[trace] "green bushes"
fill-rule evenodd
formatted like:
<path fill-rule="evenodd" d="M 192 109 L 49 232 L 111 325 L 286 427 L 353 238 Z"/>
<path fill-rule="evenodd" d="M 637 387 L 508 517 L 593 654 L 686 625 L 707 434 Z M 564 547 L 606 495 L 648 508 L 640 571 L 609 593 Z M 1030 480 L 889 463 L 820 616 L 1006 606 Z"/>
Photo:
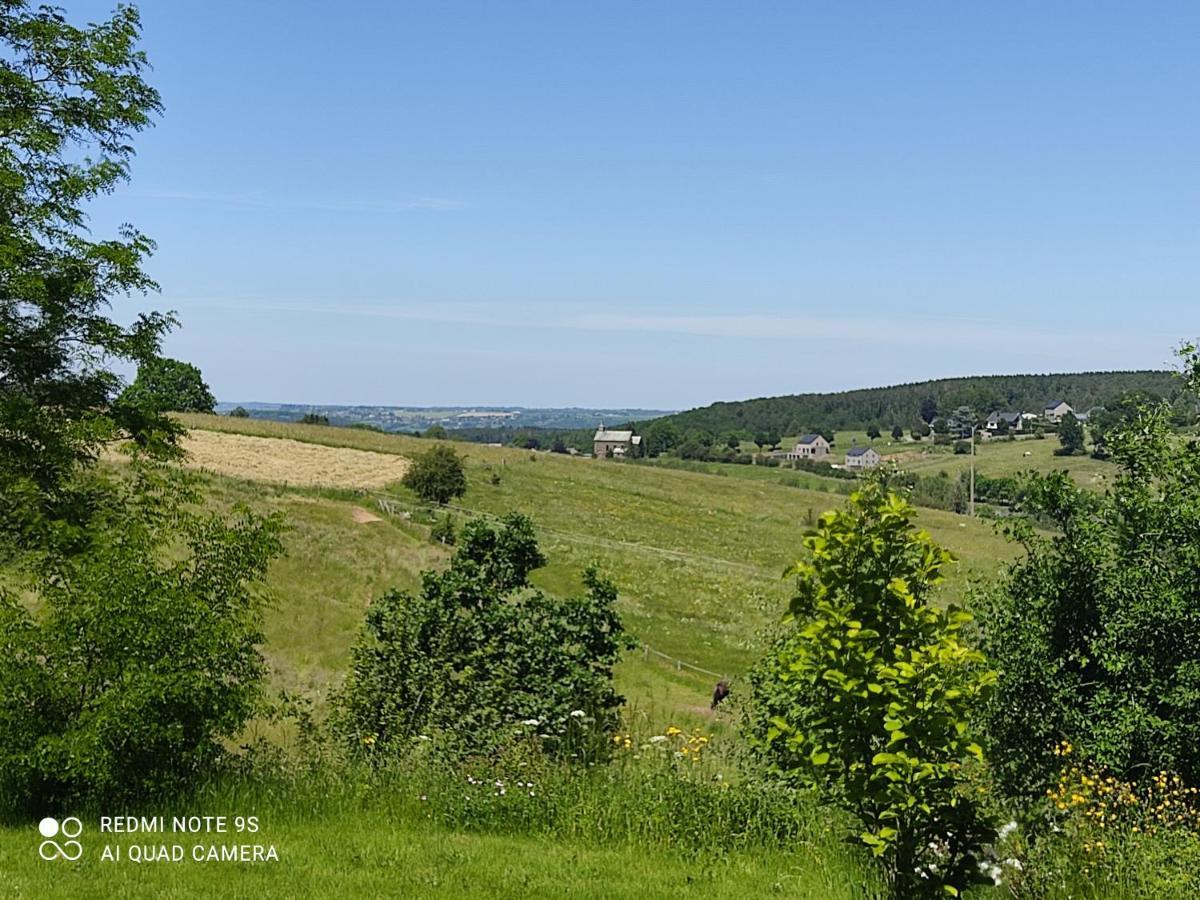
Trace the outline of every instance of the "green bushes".
<path fill-rule="evenodd" d="M 896 896 L 945 896 L 979 880 L 983 846 L 994 835 L 973 797 L 962 790 L 967 763 L 982 759 L 982 749 L 975 743 L 967 720 L 973 707 L 985 697 L 995 676 L 984 669 L 982 654 L 968 646 L 960 632 L 971 616 L 952 606 L 940 610 L 927 602 L 952 556 L 912 525 L 914 508 L 874 478 L 851 496 L 847 510 L 824 514 L 804 542 L 810 557 L 793 566 L 798 590 L 789 610 L 795 623 L 752 674 L 754 702 L 749 722 L 750 738 L 765 761 L 783 777 L 813 787 L 858 819 L 857 838 L 882 862 Z"/>
<path fill-rule="evenodd" d="M 1169 432 L 1169 406 L 1144 410 L 1129 426 L 1114 430 L 1105 441 L 1120 472 L 1110 492 L 1099 498 L 1082 492 L 1062 473 L 1033 478 L 1024 504 L 1057 530 L 1051 539 L 1027 525 L 1014 525 L 1014 535 L 1026 552 L 1011 568 L 1000 586 L 982 600 L 980 620 L 984 648 L 1002 674 L 998 692 L 985 710 L 986 726 L 997 748 L 996 769 L 1006 790 L 1022 796 L 1043 791 L 1056 763 L 1051 751 L 1061 739 L 1069 739 L 1081 753 L 1119 774 L 1171 770 L 1195 785 L 1200 777 L 1200 585 L 1195 577 L 1200 568 L 1200 447 L 1193 440 L 1180 440 Z"/>
<path fill-rule="evenodd" d="M 486 755 L 506 745 L 517 731 L 534 734 L 541 748 L 559 756 L 593 759 L 606 757 L 622 699 L 612 688 L 612 668 L 622 649 L 631 646 L 615 610 L 616 589 L 592 568 L 583 573 L 588 594 L 574 599 L 554 599 L 528 587 L 528 574 L 545 563 L 528 518 L 512 513 L 498 528 L 478 519 L 462 527 L 457 551 L 446 573 L 425 572 L 419 596 L 392 591 L 372 603 L 363 634 L 352 650 L 351 672 L 340 700 L 336 727 L 346 744 L 356 751 L 385 761 L 428 740 L 447 752 Z"/>
<path fill-rule="evenodd" d="M 0 797 L 39 810 L 56 801 L 81 798 L 142 797 L 185 785 L 212 767 L 223 755 L 223 742 L 234 738 L 258 708 L 265 664 L 258 650 L 263 599 L 255 587 L 279 549 L 279 522 L 242 511 L 229 520 L 196 512 L 173 476 L 139 464 L 130 480 L 117 484 L 94 519 L 96 534 L 88 548 L 67 558 L 53 556 L 39 561 L 29 587 L 40 602 L 34 614 L 12 596 L 0 596 Z"/>

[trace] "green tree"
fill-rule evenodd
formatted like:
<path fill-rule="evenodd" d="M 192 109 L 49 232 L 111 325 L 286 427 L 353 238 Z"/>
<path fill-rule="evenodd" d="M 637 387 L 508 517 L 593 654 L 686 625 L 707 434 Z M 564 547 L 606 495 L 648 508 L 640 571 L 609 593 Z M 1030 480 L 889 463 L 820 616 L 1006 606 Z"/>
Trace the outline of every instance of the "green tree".
<path fill-rule="evenodd" d="M 878 440 L 881 436 L 881 432 L 879 426 L 872 423 L 867 430 L 867 436 L 871 441 Z"/>
<path fill-rule="evenodd" d="M 1061 419 L 1058 428 L 1058 436 L 1061 447 L 1054 452 L 1059 455 L 1071 455 L 1085 451 L 1084 429 L 1073 414 L 1069 413 Z"/>
<path fill-rule="evenodd" d="M 1195 525 L 1200 519 L 1200 446 L 1195 439 L 1180 440 L 1170 429 L 1171 407 L 1161 400 L 1109 434 L 1108 442 L 1118 474 L 1104 496 L 1080 490 L 1064 472 L 1032 477 L 1023 499 L 1024 509 L 1037 518 L 1016 528 L 1014 535 L 1024 550 L 998 587 L 980 601 L 983 646 L 1001 673 L 997 692 L 985 709 L 997 774 L 1010 793 L 1034 796 L 1044 792 L 1059 765 L 1052 748 L 1066 738 L 1080 755 L 1130 778 L 1144 778 L 1163 770 L 1179 773 L 1190 785 L 1200 781 L 1200 586 L 1200 546 Z M 1033 525 L 1054 525 L 1051 536 Z"/>
<path fill-rule="evenodd" d="M 436 444 L 428 450 L 417 455 L 402 480 L 403 485 L 411 489 L 423 500 L 443 505 L 464 494 L 467 487 L 465 468 L 465 459 L 447 444 Z"/>
<path fill-rule="evenodd" d="M 970 793 L 962 790 L 964 765 L 983 756 L 967 722 L 972 708 L 984 698 L 995 675 L 985 670 L 983 656 L 965 642 L 961 629 L 972 617 L 952 605 L 942 608 L 929 601 L 953 556 L 912 524 L 916 509 L 874 477 L 850 497 L 846 510 L 825 513 L 804 540 L 808 556 L 792 568 L 797 591 L 788 611 L 792 625 L 752 674 L 751 740 L 769 765 L 787 779 L 813 787 L 857 818 L 856 837 L 881 861 L 896 896 L 947 896 L 978 880 L 982 847 L 994 834 Z"/>
<path fill-rule="evenodd" d="M 118 397 L 118 404 L 159 412 L 192 412 L 213 413 L 217 401 L 195 365 L 170 358 L 159 357 L 142 362 L 134 382 Z"/>
<path fill-rule="evenodd" d="M 145 798 L 210 772 L 259 706 L 266 665 L 259 651 L 264 597 L 259 587 L 270 560 L 280 552 L 280 523 L 242 510 L 230 518 L 199 511 L 198 498 L 177 470 L 136 461 L 114 486 L 92 524 L 99 537 L 85 549 L 68 557 L 47 556 L 21 587 L 36 599 L 35 612 L 13 595 L 0 590 L 0 798 L 16 798 L 36 810 L 78 798 Z"/>
<path fill-rule="evenodd" d="M 0 510 L 0 528 L 17 544 L 30 547 L 69 537 L 96 505 L 74 476 L 95 459 L 104 445 L 125 432 L 156 453 L 170 454 L 180 428 L 155 410 L 111 404 L 122 384 L 110 365 L 122 361 L 144 364 L 156 356 L 162 336 L 174 323 L 172 316 L 145 312 L 126 327 L 108 315 L 117 298 L 156 288 L 142 267 L 154 244 L 128 225 L 114 236 L 94 237 L 87 227 L 86 204 L 99 195 L 107 194 L 128 177 L 133 135 L 147 127 L 160 108 L 159 94 L 142 79 L 148 61 L 137 47 L 141 27 L 136 9 L 122 6 L 109 20 L 78 29 L 48 5 L 34 9 L 21 0 L 0 2 L 0 258 Z"/>
<path fill-rule="evenodd" d="M 423 437 L 434 440 L 445 440 L 449 437 L 446 430 L 441 424 L 436 424 L 427 428 L 424 433 Z"/>
<path fill-rule="evenodd" d="M 449 570 L 424 573 L 420 595 L 391 591 L 372 603 L 361 638 L 353 649 L 350 675 L 338 703 L 337 728 L 353 749 L 386 759 L 415 747 L 421 735 L 432 738 L 439 749 L 479 755 L 491 754 L 521 734 L 536 730 L 544 750 L 583 761 L 606 755 L 618 720 L 616 711 L 623 701 L 613 688 L 612 669 L 622 650 L 631 646 L 615 608 L 616 590 L 592 568 L 584 572 L 587 595 L 571 599 L 551 598 L 529 587 L 528 574 L 545 564 L 529 518 L 511 513 L 498 527 L 478 518 L 464 525 Z"/>
<path fill-rule="evenodd" d="M 925 423 L 931 425 L 938 416 L 938 405 L 936 400 L 932 397 L 927 397 L 921 400 L 919 407 L 919 417 Z"/>
<path fill-rule="evenodd" d="M 250 413 L 245 408 L 239 405 L 228 413 L 229 417 L 242 418 L 250 418 Z M 370 428 L 371 427 L 363 423 L 356 423 L 358 427 Z"/>
<path fill-rule="evenodd" d="M 329 426 L 330 421 L 327 415 L 309 412 L 303 415 L 299 421 L 302 424 L 308 425 Z"/>
<path fill-rule="evenodd" d="M 904 436 L 904 429 L 898 424 L 893 427 L 891 434 L 893 440 L 898 441 L 902 440 Z"/>

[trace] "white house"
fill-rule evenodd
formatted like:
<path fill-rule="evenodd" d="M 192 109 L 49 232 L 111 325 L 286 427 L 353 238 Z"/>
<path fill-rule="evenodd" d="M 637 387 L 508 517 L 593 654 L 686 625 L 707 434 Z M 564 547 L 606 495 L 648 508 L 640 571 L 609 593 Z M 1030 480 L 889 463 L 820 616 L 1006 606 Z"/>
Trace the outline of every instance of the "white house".
<path fill-rule="evenodd" d="M 1049 422 L 1056 424 L 1060 422 L 1062 418 L 1069 414 L 1073 414 L 1073 408 L 1063 400 L 1057 400 L 1050 403 L 1045 407 L 1044 414 L 1044 418 Z"/>
<path fill-rule="evenodd" d="M 845 454 L 845 468 L 850 469 L 872 469 L 880 465 L 882 459 L 880 455 L 872 446 L 854 446 Z"/>
<path fill-rule="evenodd" d="M 985 427 L 987 431 L 994 433 L 1002 429 L 1002 422 L 1007 426 L 1007 430 L 1011 432 L 1021 432 L 1026 420 L 1023 414 L 1016 412 L 1008 412 L 994 411 L 988 417 Z"/>
<path fill-rule="evenodd" d="M 830 444 L 821 434 L 807 434 L 800 437 L 793 450 L 783 454 L 784 458 L 792 460 L 804 459 L 817 461 L 826 459 L 830 454 Z"/>

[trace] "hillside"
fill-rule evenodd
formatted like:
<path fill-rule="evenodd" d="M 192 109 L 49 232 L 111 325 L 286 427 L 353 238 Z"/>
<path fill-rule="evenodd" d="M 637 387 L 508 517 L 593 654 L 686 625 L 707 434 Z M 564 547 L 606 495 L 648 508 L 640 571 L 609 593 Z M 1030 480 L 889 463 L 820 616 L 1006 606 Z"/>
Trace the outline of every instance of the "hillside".
<path fill-rule="evenodd" d="M 1171 399 L 1178 391 L 1177 378 L 1169 371 L 1119 371 L 1036 375 L 1000 375 L 941 379 L 915 383 L 821 394 L 811 393 L 722 402 L 660 418 L 655 423 L 671 423 L 682 432 L 702 430 L 718 435 L 733 431 L 745 433 L 767 431 L 790 435 L 817 430 L 864 430 L 873 425 L 885 431 L 898 424 L 907 430 L 919 419 L 922 404 L 931 399 L 943 413 L 964 404 L 983 414 L 992 410 L 1041 412 L 1049 401 L 1063 399 L 1080 412 L 1111 401 L 1127 391 L 1141 391 Z"/>
<path fill-rule="evenodd" d="M 802 533 L 818 514 L 843 502 L 840 496 L 784 484 L 458 443 L 467 458 L 469 488 L 455 512 L 460 522 L 470 515 L 501 515 L 513 509 L 533 517 L 549 562 L 533 579 L 546 590 L 566 595 L 580 588 L 579 572 L 595 560 L 620 588 L 622 613 L 636 637 L 668 656 L 716 673 L 738 677 L 762 649 L 760 631 L 781 616 L 789 592 L 781 571 L 800 554 Z M 264 478 L 256 463 L 248 459 L 240 472 L 232 459 L 206 477 L 210 494 L 222 507 L 241 502 L 261 510 L 283 513 L 293 528 L 285 538 L 289 553 L 273 567 L 269 584 L 277 601 L 267 624 L 268 648 L 278 684 L 308 693 L 320 704 L 345 668 L 349 646 L 361 624 L 366 602 L 389 587 L 415 588 L 420 569 L 444 564 L 445 550 L 428 542 L 428 524 L 411 493 L 395 484 L 366 491 L 353 481 L 336 490 L 310 487 L 299 475 L 286 485 Z M 344 448 L 343 452 L 408 457 L 432 445 L 428 440 L 356 430 L 189 414 L 183 418 L 196 440 L 209 441 L 219 433 L 238 433 L 273 439 L 280 454 L 299 445 Z M 621 687 L 639 713 L 690 718 L 706 708 L 714 677 L 675 666 L 654 655 L 634 653 L 620 666 Z M 947 591 L 958 592 L 970 574 L 988 576 L 1014 552 L 989 523 L 935 510 L 922 510 L 921 523 L 961 558 Z M 380 516 L 380 521 L 363 522 L 362 510 Z"/>

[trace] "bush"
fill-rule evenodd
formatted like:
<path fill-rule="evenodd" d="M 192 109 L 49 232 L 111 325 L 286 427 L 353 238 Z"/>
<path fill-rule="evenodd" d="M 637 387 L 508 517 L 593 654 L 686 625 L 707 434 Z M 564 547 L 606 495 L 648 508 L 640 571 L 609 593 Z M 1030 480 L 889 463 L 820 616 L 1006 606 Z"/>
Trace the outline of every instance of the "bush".
<path fill-rule="evenodd" d="M 966 440 L 960 440 L 955 442 L 953 448 L 956 455 L 971 454 L 971 443 Z"/>
<path fill-rule="evenodd" d="M 1025 550 L 998 588 L 983 598 L 982 644 L 1002 672 L 996 695 L 985 710 L 986 727 L 999 751 L 997 771 L 1006 790 L 1017 795 L 1038 795 L 1045 790 L 1058 763 L 1052 749 L 1067 738 L 1084 757 L 1121 775 L 1166 771 L 1178 773 L 1193 785 L 1200 779 L 1200 586 L 1200 546 L 1195 525 L 1200 518 L 1200 444 L 1177 439 L 1169 430 L 1170 407 L 1161 403 L 1110 434 L 1107 444 L 1120 471 L 1110 491 L 1102 497 L 1079 490 L 1065 473 L 1037 476 L 1029 484 L 1024 506 L 1057 530 L 1052 537 L 1035 530 L 1031 523 L 1015 523 L 1012 534 Z"/>
<path fill-rule="evenodd" d="M 12 596 L 0 596 L 0 795 L 37 809 L 77 798 L 142 798 L 187 782 L 214 765 L 257 708 L 266 665 L 258 650 L 263 599 L 253 586 L 262 580 L 269 561 L 281 551 L 279 522 L 242 511 L 230 520 L 194 511 L 194 497 L 170 475 L 138 463 L 127 482 L 114 487 L 94 521 L 95 539 L 88 549 L 69 558 L 52 558 L 40 565 L 33 587 L 40 604 L 34 614 Z"/>
<path fill-rule="evenodd" d="M 237 406 L 227 414 L 231 417 L 240 418 L 249 418 L 250 416 L 248 410 L 241 406 Z"/>
<path fill-rule="evenodd" d="M 960 629 L 972 618 L 952 605 L 942 609 L 929 605 L 929 595 L 953 557 L 911 524 L 916 509 L 874 477 L 850 497 L 848 510 L 825 513 L 805 539 L 810 558 L 793 566 L 798 591 L 789 608 L 794 625 L 752 673 L 753 705 L 749 720 L 750 740 L 770 767 L 786 778 L 813 787 L 858 818 L 857 838 L 881 861 L 895 896 L 946 896 L 980 880 L 983 845 L 995 836 L 973 798 L 962 789 L 965 763 L 983 758 L 966 721 L 972 708 L 986 693 L 995 675 L 983 669 L 983 656 L 965 644 Z"/>
<path fill-rule="evenodd" d="M 312 413 L 306 413 L 299 419 L 300 424 L 310 425 L 329 426 L 330 422 L 328 416 L 322 414 Z"/>
<path fill-rule="evenodd" d="M 428 450 L 417 455 L 402 479 L 402 484 L 412 490 L 423 500 L 443 505 L 465 493 L 467 485 L 465 473 L 465 459 L 447 444 L 436 444 Z"/>
<path fill-rule="evenodd" d="M 588 594 L 578 599 L 553 599 L 529 587 L 528 574 L 544 564 L 529 518 L 511 513 L 498 528 L 478 519 L 464 525 L 450 569 L 443 573 L 425 572 L 420 595 L 391 591 L 372 603 L 363 633 L 353 649 L 351 671 L 338 705 L 337 729 L 351 747 L 381 761 L 410 751 L 423 735 L 451 753 L 489 755 L 505 746 L 518 730 L 536 730 L 542 748 L 558 756 L 594 759 L 607 754 L 622 698 L 612 688 L 612 668 L 628 641 L 615 608 L 616 590 L 592 568 L 583 573 Z"/>

